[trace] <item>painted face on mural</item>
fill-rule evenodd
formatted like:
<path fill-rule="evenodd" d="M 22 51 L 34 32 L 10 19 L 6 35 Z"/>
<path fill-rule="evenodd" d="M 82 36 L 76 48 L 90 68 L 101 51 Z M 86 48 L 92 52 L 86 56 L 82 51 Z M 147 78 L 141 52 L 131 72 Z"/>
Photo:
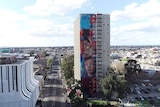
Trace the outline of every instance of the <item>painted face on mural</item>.
<path fill-rule="evenodd" d="M 95 72 L 95 65 L 93 60 L 90 56 L 90 58 L 85 59 L 85 64 L 84 62 L 85 69 L 87 73 L 87 74 L 89 77 L 93 77 L 95 74 L 94 70 Z"/>
<path fill-rule="evenodd" d="M 82 48 L 81 46 L 82 52 L 82 54 L 84 58 L 91 56 L 92 56 L 93 52 L 92 54 L 93 50 L 92 52 L 92 42 L 90 38 L 88 37 L 84 37 L 84 40 L 80 43 L 82 43 Z"/>
<path fill-rule="evenodd" d="M 82 47 L 83 45 L 83 50 L 84 54 L 88 52 L 90 50 L 91 46 L 91 45 L 88 41 L 84 40 L 83 43 Z"/>

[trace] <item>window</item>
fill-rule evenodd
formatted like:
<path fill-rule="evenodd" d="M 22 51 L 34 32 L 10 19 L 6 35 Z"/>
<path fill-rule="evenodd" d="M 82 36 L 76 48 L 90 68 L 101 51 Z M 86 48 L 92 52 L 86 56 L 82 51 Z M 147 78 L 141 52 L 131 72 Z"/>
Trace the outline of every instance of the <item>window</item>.
<path fill-rule="evenodd" d="M 0 68 L 1 81 L 1 91 L 3 94 L 3 82 L 2 69 L 2 65 Z"/>
<path fill-rule="evenodd" d="M 12 78 L 13 90 L 19 91 L 18 90 L 18 75 L 17 72 L 18 74 L 17 70 L 17 66 L 12 66 Z"/>
<path fill-rule="evenodd" d="M 8 81 L 8 92 L 10 92 L 10 84 L 9 71 L 9 66 L 6 66 L 6 77 Z"/>

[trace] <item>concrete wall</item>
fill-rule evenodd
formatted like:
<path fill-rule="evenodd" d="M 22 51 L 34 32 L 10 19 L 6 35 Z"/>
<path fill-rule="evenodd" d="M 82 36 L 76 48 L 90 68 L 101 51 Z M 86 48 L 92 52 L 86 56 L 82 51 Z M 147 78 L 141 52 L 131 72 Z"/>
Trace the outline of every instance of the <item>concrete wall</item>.
<path fill-rule="evenodd" d="M 32 59 L 28 60 L 22 61 L 17 62 L 19 63 L 13 64 L 0 65 L 0 107 L 35 107 L 35 105 L 39 95 L 39 88 L 38 81 L 34 79 L 33 74 L 33 63 Z"/>

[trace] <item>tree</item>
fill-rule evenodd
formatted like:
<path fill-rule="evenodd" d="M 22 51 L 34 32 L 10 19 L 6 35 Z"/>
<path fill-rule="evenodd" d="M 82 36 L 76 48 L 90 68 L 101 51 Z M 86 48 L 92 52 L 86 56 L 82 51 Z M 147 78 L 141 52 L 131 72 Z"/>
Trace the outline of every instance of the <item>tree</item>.
<path fill-rule="evenodd" d="M 34 51 L 30 51 L 29 55 L 30 53 L 30 56 L 34 56 Z"/>
<path fill-rule="evenodd" d="M 50 58 L 47 60 L 47 68 L 51 68 L 53 60 L 54 59 Z"/>
<path fill-rule="evenodd" d="M 70 84 L 70 90 L 71 90 L 68 97 L 70 98 L 72 105 L 72 107 L 83 107 L 81 106 L 86 107 L 86 103 L 87 99 L 84 98 L 82 94 L 83 94 L 82 90 L 82 86 L 81 81 L 75 80 L 76 79 L 71 79 Z"/>
<path fill-rule="evenodd" d="M 44 59 L 47 55 L 47 52 L 45 51 L 44 50 L 41 54 L 41 55 Z"/>
<path fill-rule="evenodd" d="M 141 73 L 141 68 L 139 64 L 137 64 L 137 61 L 132 59 L 131 60 L 127 60 L 129 61 L 124 65 L 126 72 L 126 76 L 125 76 L 127 81 L 129 82 L 133 81 L 131 79 L 132 75 L 136 73 L 137 75 L 140 71 Z"/>
<path fill-rule="evenodd" d="M 69 56 L 63 59 L 61 64 L 61 68 L 63 72 L 66 79 L 69 79 L 74 77 L 74 71 L 73 66 L 74 68 L 74 55 L 70 55 L 72 56 Z"/>
<path fill-rule="evenodd" d="M 117 61 L 115 64 L 117 74 L 118 73 L 124 75 L 125 74 L 125 70 L 123 61 Z"/>
<path fill-rule="evenodd" d="M 114 71 L 112 68 L 109 68 L 107 71 L 107 73 L 105 77 L 106 78 L 103 78 L 100 82 L 102 89 L 104 93 L 108 99 L 111 99 L 111 97 L 117 98 L 119 97 L 123 97 L 125 94 L 125 92 L 127 89 L 128 88 L 126 83 L 128 82 L 123 78 L 121 77 L 116 73 Z"/>
<path fill-rule="evenodd" d="M 77 94 L 80 94 L 76 92 L 78 91 L 82 92 L 82 86 L 80 81 L 73 79 L 71 79 L 73 80 L 69 82 L 71 82 L 69 88 L 70 86 L 71 92 L 69 94 L 69 98 L 73 101 L 74 101 L 76 97 L 80 97 L 82 96 Z"/>

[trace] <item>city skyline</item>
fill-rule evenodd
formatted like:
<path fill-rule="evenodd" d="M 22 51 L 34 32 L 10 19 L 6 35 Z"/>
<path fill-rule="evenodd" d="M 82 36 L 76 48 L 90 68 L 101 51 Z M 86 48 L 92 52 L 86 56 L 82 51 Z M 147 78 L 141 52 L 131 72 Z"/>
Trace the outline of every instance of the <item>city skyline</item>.
<path fill-rule="evenodd" d="M 95 0 L 81 0 L 79 1 L 69 0 L 66 2 L 63 0 L 46 0 L 45 2 L 42 0 L 26 0 L 22 2 L 21 0 L 17 0 L 13 1 L 6 0 L 4 1 L 0 1 L 0 15 L 1 13 L 0 21 L 1 25 L 0 26 L 1 30 L 0 35 L 0 47 L 39 47 L 62 46 L 74 46 L 74 32 L 73 28 L 76 17 L 78 15 L 81 13 L 97 13 L 110 14 L 111 18 L 111 37 L 110 35 L 111 46 L 114 45 L 160 45 L 158 42 L 160 41 L 159 30 L 160 20 L 159 22 L 160 16 L 160 11 L 156 11 L 160 9 L 160 1 L 156 0 L 125 0 L 114 0 L 116 1 L 103 0 L 99 1 Z"/>

